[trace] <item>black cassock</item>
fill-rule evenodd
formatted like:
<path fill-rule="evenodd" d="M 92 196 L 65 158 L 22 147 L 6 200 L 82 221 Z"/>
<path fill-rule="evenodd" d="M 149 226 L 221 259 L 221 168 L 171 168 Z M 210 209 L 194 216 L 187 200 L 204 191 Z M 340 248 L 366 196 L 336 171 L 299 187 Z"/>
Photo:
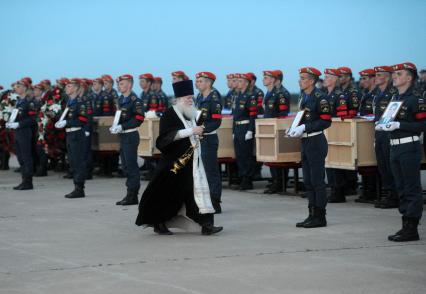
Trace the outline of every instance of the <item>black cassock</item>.
<path fill-rule="evenodd" d="M 186 166 L 179 170 L 176 174 L 170 171 L 174 163 L 180 156 L 186 152 L 191 145 L 189 138 L 185 138 L 174 141 L 177 132 L 185 127 L 172 106 L 161 118 L 160 125 L 159 136 L 156 141 L 156 147 L 161 151 L 162 155 L 153 177 L 143 193 L 139 206 L 139 213 L 136 220 L 136 225 L 152 225 L 166 222 L 176 216 L 185 203 L 186 215 L 201 225 L 213 224 L 213 214 L 200 214 L 194 199 L 193 178 L 193 165 L 192 158 L 188 162 Z"/>

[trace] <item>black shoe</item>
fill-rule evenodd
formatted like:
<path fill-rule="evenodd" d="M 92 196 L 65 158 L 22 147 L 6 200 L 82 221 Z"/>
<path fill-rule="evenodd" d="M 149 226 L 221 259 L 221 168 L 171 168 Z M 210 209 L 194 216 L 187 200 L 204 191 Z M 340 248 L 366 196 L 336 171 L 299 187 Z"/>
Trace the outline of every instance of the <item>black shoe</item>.
<path fill-rule="evenodd" d="M 303 225 L 304 228 L 314 228 L 323 227 L 327 226 L 327 223 L 325 215 L 326 215 L 326 211 L 327 210 L 316 207 L 314 207 L 313 210 L 313 216 L 311 220 Z"/>
<path fill-rule="evenodd" d="M 125 197 L 120 201 L 116 202 L 116 205 L 121 205 L 125 206 L 132 205 L 137 205 L 138 203 L 138 195 L 137 197 L 138 192 L 136 192 L 128 191 Z"/>
<path fill-rule="evenodd" d="M 223 230 L 223 227 L 217 227 L 213 225 L 206 225 L 202 226 L 201 234 L 203 235 L 210 235 L 215 234 Z"/>
<path fill-rule="evenodd" d="M 21 168 L 20 167 L 14 170 L 15 173 L 20 173 L 21 172 Z"/>
<path fill-rule="evenodd" d="M 398 242 L 417 241 L 419 240 L 419 236 L 417 227 L 418 227 L 419 220 L 415 218 L 413 218 L 403 217 L 403 225 L 402 229 L 395 234 L 393 235 L 388 236 L 388 240 L 391 241 Z"/>
<path fill-rule="evenodd" d="M 168 229 L 164 223 L 159 223 L 161 224 L 155 224 L 154 227 L 154 232 L 160 235 L 173 235 L 173 233 Z"/>
<path fill-rule="evenodd" d="M 222 213 L 221 204 L 220 206 L 220 201 L 218 200 L 212 200 L 212 204 L 214 209 L 215 209 L 215 214 L 220 214 Z"/>
<path fill-rule="evenodd" d="M 80 185 L 75 185 L 75 189 L 70 193 L 65 195 L 65 198 L 71 199 L 78 198 L 83 198 L 85 197 L 84 186 Z"/>
<path fill-rule="evenodd" d="M 12 189 L 16 190 L 32 190 L 33 188 L 32 178 L 23 178 L 22 183 Z"/>
<path fill-rule="evenodd" d="M 313 209 L 314 207 L 313 206 L 309 206 L 308 208 L 309 210 L 309 214 L 307 218 L 303 221 L 298 223 L 296 223 L 296 227 L 304 227 L 304 225 L 312 220 L 314 212 Z"/>
<path fill-rule="evenodd" d="M 331 192 L 331 194 L 329 198 L 328 197 L 328 202 L 331 203 L 342 203 L 346 202 L 346 200 L 344 192 L 344 188 L 333 188 Z"/>

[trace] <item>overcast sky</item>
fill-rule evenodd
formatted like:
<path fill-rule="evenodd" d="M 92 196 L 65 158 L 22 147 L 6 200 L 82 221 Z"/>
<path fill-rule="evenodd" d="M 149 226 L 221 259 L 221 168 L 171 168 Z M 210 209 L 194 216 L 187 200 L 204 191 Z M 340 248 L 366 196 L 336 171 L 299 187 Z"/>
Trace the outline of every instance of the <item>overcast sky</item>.
<path fill-rule="evenodd" d="M 261 88 L 262 69 L 280 69 L 284 72 L 285 86 L 292 92 L 298 92 L 298 67 L 313 66 L 321 70 L 327 67 L 350 66 L 357 75 L 360 70 L 377 65 L 388 65 L 409 61 L 413 62 L 420 68 L 426 67 L 426 0 L 359 0 L 353 1 L 337 0 L 309 1 L 251 0 L 174 1 L 170 0 L 138 1 L 125 0 L 117 1 L 100 0 L 50 1 L 0 0 L 0 34 L 1 38 L 0 57 L 0 85 L 9 87 L 12 82 L 24 76 L 30 76 L 37 82 L 44 78 L 55 79 L 62 76 L 94 78 L 106 73 L 116 76 L 127 72 L 137 77 L 140 73 L 150 72 L 163 78 L 165 91 L 171 95 L 171 84 L 170 71 L 183 70 L 192 77 L 199 71 L 210 71 L 219 76 L 215 85 L 221 92 L 226 92 L 226 73 L 253 71 L 258 77 Z M 140 92 L 138 85 L 134 91 Z"/>

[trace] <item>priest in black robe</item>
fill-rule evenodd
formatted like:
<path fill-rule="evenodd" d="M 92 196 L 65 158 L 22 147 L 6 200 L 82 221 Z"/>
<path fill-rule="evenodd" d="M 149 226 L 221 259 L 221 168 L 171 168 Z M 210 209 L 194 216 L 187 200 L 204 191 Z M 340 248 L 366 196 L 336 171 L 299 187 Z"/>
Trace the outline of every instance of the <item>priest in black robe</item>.
<path fill-rule="evenodd" d="M 196 121 L 197 112 L 193 100 L 193 83 L 190 79 L 172 84 L 177 100 L 176 104 L 169 108 L 160 119 L 160 126 L 159 135 L 156 141 L 156 146 L 162 153 L 161 158 L 152 179 L 143 193 L 139 206 L 139 213 L 136 220 L 136 225 L 154 227 L 154 232 L 163 235 L 172 235 L 166 224 L 173 226 L 173 222 L 179 218 L 190 220 L 201 226 L 201 232 L 204 236 L 220 232 L 224 228 L 214 226 L 214 209 L 211 202 L 210 193 L 206 176 L 201 157 L 200 137 L 203 132 L 203 127 L 198 125 Z"/>

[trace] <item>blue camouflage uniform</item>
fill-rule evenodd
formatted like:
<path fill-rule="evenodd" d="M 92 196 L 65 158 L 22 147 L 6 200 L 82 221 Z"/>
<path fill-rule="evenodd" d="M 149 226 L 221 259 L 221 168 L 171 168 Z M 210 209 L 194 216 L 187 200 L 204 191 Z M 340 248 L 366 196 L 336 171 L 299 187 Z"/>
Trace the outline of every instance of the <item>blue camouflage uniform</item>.
<path fill-rule="evenodd" d="M 137 151 L 140 139 L 139 136 L 138 128 L 144 120 L 144 110 L 142 100 L 136 96 L 136 94 L 132 92 L 129 96 L 125 97 L 121 95 L 118 100 L 118 106 L 121 111 L 121 115 L 119 123 L 122 127 L 123 131 L 120 135 L 120 142 L 123 164 L 127 177 L 126 185 L 128 191 L 132 192 L 137 194 L 140 188 L 140 179 L 139 168 L 137 162 Z"/>
<path fill-rule="evenodd" d="M 205 98 L 201 94 L 197 97 L 196 106 L 201 112 L 201 116 L 199 120 L 204 127 L 204 132 L 201 141 L 201 154 L 208 181 L 212 202 L 221 203 L 222 186 L 218 160 L 218 151 L 219 141 L 217 131 L 221 124 L 222 115 L 221 96 L 219 92 L 215 89 L 213 89 Z"/>

